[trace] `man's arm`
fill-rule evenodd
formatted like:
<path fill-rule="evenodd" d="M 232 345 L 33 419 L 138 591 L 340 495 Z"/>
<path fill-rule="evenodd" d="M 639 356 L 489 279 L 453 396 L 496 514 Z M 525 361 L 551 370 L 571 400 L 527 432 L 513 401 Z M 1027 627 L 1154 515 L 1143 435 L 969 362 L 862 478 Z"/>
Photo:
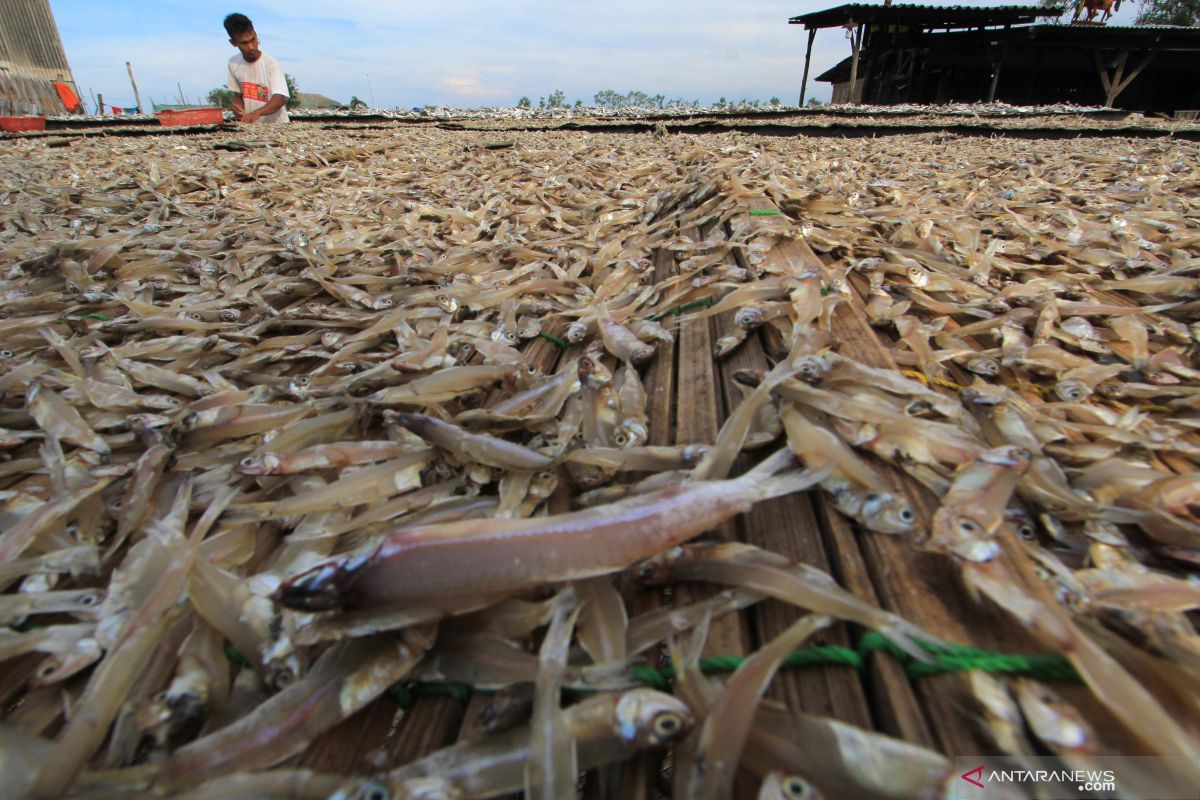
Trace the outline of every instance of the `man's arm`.
<path fill-rule="evenodd" d="M 286 95 L 274 94 L 265 105 L 260 108 L 253 111 L 241 113 L 239 117 L 242 122 L 251 123 L 255 122 L 262 117 L 272 114 L 278 111 L 286 105 L 288 98 Z M 240 105 L 236 100 L 235 104 Z"/>
<path fill-rule="evenodd" d="M 240 82 L 233 70 L 232 64 L 227 69 L 228 76 L 227 83 L 228 89 L 233 93 L 232 100 L 232 108 L 237 119 L 241 120 L 245 114 L 245 110 L 242 95 L 242 88 Z"/>

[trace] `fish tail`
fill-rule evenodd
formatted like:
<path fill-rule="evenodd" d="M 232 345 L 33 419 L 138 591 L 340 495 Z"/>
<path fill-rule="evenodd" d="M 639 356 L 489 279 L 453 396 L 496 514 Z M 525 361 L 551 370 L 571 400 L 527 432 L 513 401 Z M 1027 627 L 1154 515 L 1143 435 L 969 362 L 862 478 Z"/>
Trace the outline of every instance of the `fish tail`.
<path fill-rule="evenodd" d="M 760 498 L 765 500 L 806 490 L 827 478 L 831 471 L 832 466 L 826 465 L 818 468 L 792 471 L 767 477 L 759 483 Z"/>
<path fill-rule="evenodd" d="M 768 457 L 745 473 L 745 477 L 767 478 L 795 464 L 797 460 L 789 447 L 783 447 Z"/>

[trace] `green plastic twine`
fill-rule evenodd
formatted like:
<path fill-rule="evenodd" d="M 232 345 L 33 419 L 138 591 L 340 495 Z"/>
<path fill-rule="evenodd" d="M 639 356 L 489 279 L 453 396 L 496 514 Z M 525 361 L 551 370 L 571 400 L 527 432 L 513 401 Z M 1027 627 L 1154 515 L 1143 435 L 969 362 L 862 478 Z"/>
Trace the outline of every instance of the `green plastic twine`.
<path fill-rule="evenodd" d="M 753 209 L 748 212 L 753 216 L 771 216 L 780 215 L 780 211 L 769 209 Z"/>
<path fill-rule="evenodd" d="M 562 349 L 567 349 L 570 345 L 565 341 L 547 332 L 539 332 L 538 336 L 552 342 Z"/>
<path fill-rule="evenodd" d="M 653 321 L 658 321 L 668 316 L 675 316 L 680 315 L 690 310 L 702 307 L 711 307 L 715 302 L 710 298 L 707 298 L 690 302 L 676 308 L 668 310 L 656 316 L 652 317 Z"/>
<path fill-rule="evenodd" d="M 89 313 L 81 316 L 81 319 L 91 319 L 103 321 L 111 321 L 111 318 L 103 314 L 97 313 Z"/>
<path fill-rule="evenodd" d="M 250 662 L 232 643 L 227 643 L 224 648 L 224 653 L 229 660 L 243 667 L 250 667 Z"/>
<path fill-rule="evenodd" d="M 930 662 L 919 662 L 880 633 L 868 632 L 861 639 L 856 649 L 839 646 L 810 647 L 794 651 L 782 662 L 787 667 L 837 664 L 863 669 L 871 653 L 883 651 L 900 661 L 910 679 L 948 673 L 975 670 L 1033 677 L 1043 680 L 1081 683 L 1081 678 L 1067 659 L 1057 654 L 1002 654 L 956 644 L 940 645 L 924 642 L 918 643 L 933 656 Z M 676 676 L 672 666 L 661 668 L 635 667 L 630 672 L 636 680 L 662 691 L 670 691 L 670 681 Z M 734 671 L 744 662 L 745 658 L 734 656 L 701 658 L 699 665 L 701 672 L 708 674 Z"/>
<path fill-rule="evenodd" d="M 909 679 L 973 670 L 1031 677 L 1047 681 L 1082 683 L 1082 679 L 1067 659 L 1059 654 L 1002 654 L 956 644 L 917 643 L 932 656 L 929 662 L 918 661 L 879 632 L 868 632 L 860 639 L 857 648 L 838 646 L 817 646 L 795 650 L 784 659 L 783 666 L 843 665 L 862 670 L 873 653 L 884 651 L 902 664 Z M 439 682 L 397 682 L 385 692 L 406 712 L 420 696 L 443 695 L 466 704 L 475 690 L 465 683 Z M 659 669 L 643 666 L 630 667 L 630 676 L 641 683 L 664 692 L 670 692 L 676 670 L 669 665 Z M 744 663 L 745 658 L 737 656 L 719 656 L 699 659 L 699 669 L 706 674 L 732 672 Z M 230 660 L 248 667 L 250 662 L 231 644 L 226 644 L 225 653 Z"/>

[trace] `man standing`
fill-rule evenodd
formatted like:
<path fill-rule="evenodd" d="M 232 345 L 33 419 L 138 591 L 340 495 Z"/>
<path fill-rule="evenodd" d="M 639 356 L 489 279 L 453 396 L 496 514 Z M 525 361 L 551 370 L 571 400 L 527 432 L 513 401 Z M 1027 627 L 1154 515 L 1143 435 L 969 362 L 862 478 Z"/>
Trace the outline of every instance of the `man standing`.
<path fill-rule="evenodd" d="M 286 110 L 289 93 L 284 73 L 276 60 L 260 51 L 257 35 L 250 19 L 239 13 L 233 13 L 224 18 L 224 26 L 230 38 L 230 43 L 239 49 L 239 54 L 230 58 L 228 65 L 228 88 L 234 93 L 233 109 L 239 120 L 246 123 L 285 123 L 290 120 Z"/>

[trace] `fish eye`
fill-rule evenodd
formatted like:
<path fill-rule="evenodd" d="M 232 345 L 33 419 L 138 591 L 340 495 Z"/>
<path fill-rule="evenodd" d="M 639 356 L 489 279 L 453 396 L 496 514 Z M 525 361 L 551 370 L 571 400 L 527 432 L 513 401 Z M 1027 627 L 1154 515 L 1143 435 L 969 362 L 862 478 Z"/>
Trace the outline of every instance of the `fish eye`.
<path fill-rule="evenodd" d="M 1023 523 L 1018 528 L 1018 533 L 1022 539 L 1029 541 L 1036 540 L 1036 532 L 1033 527 L 1033 526 L 1028 523 Z"/>
<path fill-rule="evenodd" d="M 898 516 L 901 521 L 905 523 L 910 523 L 915 521 L 916 517 L 914 513 L 911 509 L 905 508 L 898 511 Z"/>
<path fill-rule="evenodd" d="M 623 433 L 616 433 L 613 438 L 614 443 L 619 446 L 623 446 L 628 443 L 628 437 Z"/>
<path fill-rule="evenodd" d="M 8 349 L 0 350 L 0 358 L 9 359 L 14 358 L 14 352 Z"/>
<path fill-rule="evenodd" d="M 43 678 L 47 678 L 54 674 L 56 670 L 56 665 L 53 663 L 47 663 L 38 670 L 39 677 Z"/>
<path fill-rule="evenodd" d="M 535 480 L 544 482 L 553 479 L 553 473 L 546 471 L 541 471 L 536 473 L 534 477 Z"/>
<path fill-rule="evenodd" d="M 957 523 L 959 530 L 963 533 L 973 536 L 981 532 L 981 528 L 975 521 L 968 518 L 960 518 Z"/>
<path fill-rule="evenodd" d="M 785 796 L 797 800 L 802 800 L 808 797 L 808 793 L 809 785 L 802 779 L 796 776 L 791 776 L 784 780 L 782 788 Z"/>
<path fill-rule="evenodd" d="M 239 465 L 243 467 L 247 467 L 252 466 L 255 460 L 251 455 L 251 457 L 247 457 L 241 460 Z"/>
<path fill-rule="evenodd" d="M 306 386 L 310 384 L 310 379 L 307 375 L 302 375 L 295 378 L 295 384 L 302 386 Z"/>
<path fill-rule="evenodd" d="M 89 593 L 82 596 L 80 600 L 81 605 L 86 606 L 94 606 L 98 601 L 98 596 L 93 593 Z"/>
<path fill-rule="evenodd" d="M 371 780 L 364 788 L 362 796 L 363 800 L 390 800 L 391 794 L 387 788 Z"/>
<path fill-rule="evenodd" d="M 526 371 L 531 375 L 537 374 L 538 370 L 537 366 L 531 363 L 526 366 Z"/>
<path fill-rule="evenodd" d="M 672 737 L 682 729 L 682 721 L 679 716 L 673 713 L 664 713 L 656 717 L 653 723 L 654 734 L 664 737 Z"/>
<path fill-rule="evenodd" d="M 394 300 L 391 298 L 381 298 L 377 303 L 381 306 L 385 307 L 389 307 L 394 304 Z"/>
<path fill-rule="evenodd" d="M 190 319 L 194 321 L 202 321 L 202 317 L 199 313 L 193 312 L 188 312 L 186 316 Z"/>

